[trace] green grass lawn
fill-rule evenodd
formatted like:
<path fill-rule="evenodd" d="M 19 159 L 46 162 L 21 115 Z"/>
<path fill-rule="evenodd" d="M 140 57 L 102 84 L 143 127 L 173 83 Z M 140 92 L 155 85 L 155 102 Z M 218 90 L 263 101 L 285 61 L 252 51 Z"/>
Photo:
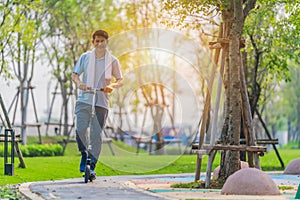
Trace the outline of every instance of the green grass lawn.
<path fill-rule="evenodd" d="M 167 174 L 194 173 L 196 168 L 196 155 L 184 155 L 180 156 L 172 155 L 152 155 L 142 154 L 138 156 L 134 155 L 118 155 L 114 156 L 110 155 L 110 152 L 104 152 L 101 156 L 101 163 L 98 164 L 96 171 L 98 176 L 111 176 L 118 175 L 141 174 Z M 80 158 L 78 154 L 78 156 L 43 157 L 24 158 L 26 165 L 26 169 L 15 167 L 15 172 L 14 176 L 10 176 L 4 175 L 4 166 L 0 164 L 0 185 L 3 186 L 9 184 L 16 184 L 25 182 L 29 182 L 49 180 L 57 180 L 71 178 L 82 177 L 78 171 L 78 166 Z M 282 170 L 274 152 L 275 151 L 271 151 L 260 158 L 262 169 L 266 171 L 275 170 Z M 279 151 L 286 166 L 291 161 L 299 156 L 299 150 L 288 150 L 284 149 Z M 207 161 L 207 156 L 204 156 L 201 171 L 205 172 Z M 218 153 L 214 162 L 213 169 L 219 165 L 220 155 Z M 0 158 L 0 163 L 4 162 L 3 158 Z M 19 164 L 17 158 L 15 165 Z"/>
<path fill-rule="evenodd" d="M 148 155 L 147 151 L 141 150 L 138 156 L 135 154 L 136 148 L 125 145 L 119 142 L 113 142 L 113 148 L 116 155 L 114 157 L 106 144 L 104 144 L 99 163 L 98 164 L 96 170 L 98 176 L 130 175 L 143 174 L 170 174 L 191 173 L 195 173 L 196 167 L 196 155 Z M 25 169 L 17 167 L 19 162 L 17 156 L 15 159 L 15 167 L 14 176 L 10 176 L 4 175 L 4 159 L 0 156 L 0 186 L 4 186 L 10 184 L 17 184 L 25 182 L 30 182 L 50 180 L 56 180 L 81 177 L 79 170 L 80 155 L 78 151 L 75 143 L 69 143 L 64 156 L 54 157 L 28 157 L 24 158 L 26 166 Z M 278 171 L 282 169 L 274 151 L 273 149 L 260 158 L 262 170 L 267 171 Z M 281 156 L 285 166 L 292 160 L 299 157 L 300 153 L 300 149 L 286 149 L 284 148 L 279 150 Z M 208 156 L 203 156 L 201 172 L 205 172 L 206 170 L 207 160 Z M 219 165 L 220 159 L 220 154 L 218 151 L 213 164 L 213 169 Z M 28 138 L 29 143 L 37 143 L 36 138 Z M 43 141 L 54 142 L 53 138 L 43 138 Z M 174 147 L 173 152 L 177 151 L 176 147 Z"/>

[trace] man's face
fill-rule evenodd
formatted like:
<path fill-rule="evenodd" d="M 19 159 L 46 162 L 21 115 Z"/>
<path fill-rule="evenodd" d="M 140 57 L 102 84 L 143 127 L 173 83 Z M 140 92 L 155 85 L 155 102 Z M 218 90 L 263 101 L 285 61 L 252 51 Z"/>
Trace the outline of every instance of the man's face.
<path fill-rule="evenodd" d="M 102 36 L 96 36 L 93 42 L 94 47 L 99 50 L 102 50 L 106 48 L 108 41 L 107 39 L 106 41 L 106 38 Z"/>

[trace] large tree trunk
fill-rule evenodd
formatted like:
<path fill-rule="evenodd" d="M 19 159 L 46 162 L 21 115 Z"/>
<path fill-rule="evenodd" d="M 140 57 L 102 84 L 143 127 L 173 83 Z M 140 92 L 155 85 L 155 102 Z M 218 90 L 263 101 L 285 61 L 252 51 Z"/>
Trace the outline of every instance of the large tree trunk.
<path fill-rule="evenodd" d="M 223 144 L 235 145 L 239 145 L 240 134 L 241 114 L 241 83 L 240 76 L 241 64 L 240 47 L 240 43 L 243 25 L 244 16 L 243 15 L 243 5 L 242 1 L 232 1 L 230 7 L 226 10 L 222 12 L 222 16 L 225 23 L 224 23 L 230 31 L 229 38 L 229 68 L 227 68 L 228 77 L 229 81 L 227 86 L 228 86 L 226 93 L 227 97 L 226 108 L 226 113 L 225 122 L 228 122 L 230 124 L 224 124 L 223 128 L 222 133 Z M 224 181 L 232 174 L 236 171 L 240 169 L 239 155 L 239 151 L 224 151 L 221 157 L 221 164 L 219 176 L 219 181 Z"/>
<path fill-rule="evenodd" d="M 229 87 L 230 93 L 229 118 L 228 136 L 229 144 L 234 145 L 239 145 L 240 132 L 241 114 L 241 98 L 240 94 L 241 94 L 240 88 L 241 84 L 240 79 L 241 60 L 240 55 L 240 48 L 239 50 L 241 33 L 242 22 L 237 20 L 238 18 L 238 14 L 241 10 L 242 13 L 242 3 L 235 1 L 234 11 L 235 15 L 233 24 L 232 28 L 230 32 L 229 47 L 229 69 L 230 83 Z M 239 163 L 239 151 L 226 151 L 227 163 L 228 163 L 227 168 L 225 175 L 226 178 L 232 174 L 240 168 Z"/>
<path fill-rule="evenodd" d="M 224 80 L 225 98 L 225 102 L 224 113 L 225 117 L 223 127 L 222 126 L 221 138 L 222 144 L 227 145 L 229 142 L 228 132 L 229 128 L 229 121 L 230 117 L 229 113 L 230 101 L 230 80 L 229 59 L 229 52 L 228 45 L 226 45 L 226 48 L 223 48 L 223 53 L 227 51 L 226 57 L 225 68 Z M 229 34 L 231 27 L 233 15 L 233 10 L 229 8 L 230 9 L 222 11 L 222 16 L 224 24 L 224 28 L 222 29 L 226 30 L 224 35 L 224 39 L 228 39 L 229 38 Z M 228 167 L 226 161 L 227 163 L 227 152 L 223 151 L 221 154 L 220 169 L 218 179 L 221 182 L 225 182 L 227 175 L 226 175 Z"/>

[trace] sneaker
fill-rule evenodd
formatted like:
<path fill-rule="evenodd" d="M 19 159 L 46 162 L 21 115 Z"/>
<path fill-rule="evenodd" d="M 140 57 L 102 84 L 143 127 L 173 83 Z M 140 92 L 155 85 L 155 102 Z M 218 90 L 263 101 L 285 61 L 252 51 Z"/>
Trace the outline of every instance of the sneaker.
<path fill-rule="evenodd" d="M 93 170 L 91 170 L 90 175 L 91 179 L 94 180 L 96 179 L 96 172 Z"/>
<path fill-rule="evenodd" d="M 86 163 L 87 157 L 87 153 L 85 152 L 81 152 L 82 156 L 81 157 L 80 168 L 80 172 L 84 172 L 85 170 Z"/>

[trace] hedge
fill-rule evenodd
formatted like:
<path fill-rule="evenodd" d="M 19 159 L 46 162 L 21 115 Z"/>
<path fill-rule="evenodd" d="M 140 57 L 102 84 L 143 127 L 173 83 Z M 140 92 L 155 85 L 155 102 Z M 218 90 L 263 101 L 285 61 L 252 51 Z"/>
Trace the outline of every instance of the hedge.
<path fill-rule="evenodd" d="M 30 145 L 20 145 L 21 151 L 24 157 L 36 157 L 40 156 L 44 157 L 49 156 L 61 156 L 62 154 L 63 149 L 61 145 L 57 144 L 34 144 Z M 4 155 L 4 145 L 0 146 L 0 156 L 3 157 Z M 10 154 L 10 145 L 9 147 L 9 156 Z"/>

